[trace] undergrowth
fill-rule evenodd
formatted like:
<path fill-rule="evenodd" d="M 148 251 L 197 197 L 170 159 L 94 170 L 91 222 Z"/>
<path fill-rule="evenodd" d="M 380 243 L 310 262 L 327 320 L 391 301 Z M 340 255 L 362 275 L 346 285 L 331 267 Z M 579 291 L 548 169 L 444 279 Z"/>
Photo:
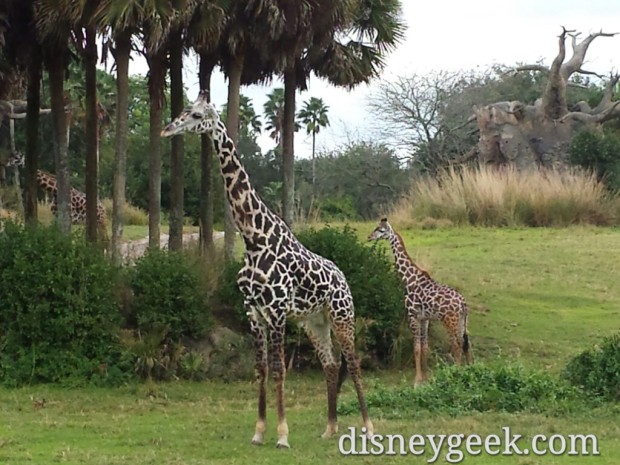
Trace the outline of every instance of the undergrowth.
<path fill-rule="evenodd" d="M 586 410 L 595 401 L 588 401 L 581 391 L 562 380 L 544 372 L 527 370 L 518 364 L 505 364 L 497 367 L 479 363 L 466 366 L 443 366 L 435 371 L 432 378 L 425 384 L 416 388 L 411 386 L 389 387 L 379 383 L 369 390 L 366 398 L 369 408 L 379 417 L 395 419 L 415 417 L 422 413 L 434 413 L 455 416 L 477 412 L 497 411 L 510 413 L 523 412 L 557 415 Z M 340 414 L 356 414 L 359 408 L 356 400 L 350 400 L 341 404 L 338 409 Z"/>

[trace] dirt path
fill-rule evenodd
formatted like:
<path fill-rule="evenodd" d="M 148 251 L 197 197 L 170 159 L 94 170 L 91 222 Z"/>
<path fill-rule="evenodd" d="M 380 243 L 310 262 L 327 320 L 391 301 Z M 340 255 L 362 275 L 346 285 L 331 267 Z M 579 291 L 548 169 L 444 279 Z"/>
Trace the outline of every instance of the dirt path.
<path fill-rule="evenodd" d="M 148 247 L 148 235 L 147 237 L 135 240 L 125 242 L 121 244 L 121 251 L 124 261 L 131 262 L 144 255 Z M 195 245 L 199 240 L 199 233 L 188 233 L 183 235 L 183 246 L 186 248 Z M 168 245 L 169 235 L 162 233 L 160 239 L 160 247 L 163 249 L 167 249 Z M 215 231 L 213 237 L 216 241 L 224 236 L 224 233 L 220 231 Z"/>

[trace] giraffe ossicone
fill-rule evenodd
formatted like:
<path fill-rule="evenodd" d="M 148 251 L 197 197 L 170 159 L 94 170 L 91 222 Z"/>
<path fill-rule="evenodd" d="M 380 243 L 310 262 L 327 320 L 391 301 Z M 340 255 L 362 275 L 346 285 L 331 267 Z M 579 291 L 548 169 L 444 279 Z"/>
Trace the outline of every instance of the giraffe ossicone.
<path fill-rule="evenodd" d="M 284 347 L 285 325 L 287 319 L 297 321 L 307 334 L 315 348 L 325 374 L 327 386 L 328 421 L 323 437 L 330 437 L 337 433 L 337 401 L 340 363 L 334 353 L 331 335 L 332 331 L 340 346 L 357 393 L 361 414 L 369 436 L 373 436 L 373 426 L 368 416 L 361 380 L 360 367 L 354 344 L 355 331 L 353 298 L 344 275 L 333 262 L 310 251 L 299 242 L 284 221 L 268 208 L 253 188 L 232 140 L 206 92 L 201 91 L 196 101 L 187 107 L 161 131 L 162 136 L 172 136 L 188 132 L 208 134 L 213 142 L 234 220 L 245 244 L 244 264 L 238 275 L 237 283 L 243 295 L 254 343 L 256 376 L 258 387 L 258 417 L 252 444 L 263 444 L 266 427 L 266 379 L 269 366 L 276 385 L 276 394 L 278 447 L 289 447 L 284 401 L 284 386 L 285 372 Z"/>
<path fill-rule="evenodd" d="M 442 322 L 450 337 L 452 353 L 455 363 L 460 364 L 464 355 L 468 364 L 474 361 L 467 332 L 468 308 L 462 295 L 454 289 L 436 281 L 413 261 L 407 252 L 402 237 L 392 227 L 386 218 L 382 218 L 377 226 L 368 237 L 369 240 L 386 240 L 390 243 L 394 257 L 396 269 L 401 278 L 406 292 L 405 303 L 409 325 L 414 341 L 415 367 L 416 371 L 414 385 L 418 385 L 427 380 L 428 342 L 428 328 L 430 320 L 438 320 Z"/>

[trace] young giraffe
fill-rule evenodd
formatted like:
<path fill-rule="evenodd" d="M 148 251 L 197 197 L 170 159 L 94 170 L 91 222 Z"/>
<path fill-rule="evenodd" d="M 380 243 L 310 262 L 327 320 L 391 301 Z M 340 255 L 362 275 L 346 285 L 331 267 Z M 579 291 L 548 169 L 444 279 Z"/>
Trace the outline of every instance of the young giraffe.
<path fill-rule="evenodd" d="M 372 240 L 386 239 L 390 242 L 394 257 L 397 270 L 404 284 L 406 293 L 406 306 L 409 324 L 414 340 L 415 363 L 416 373 L 414 385 L 418 385 L 427 379 L 428 339 L 428 328 L 430 320 L 440 320 L 446 329 L 450 337 L 453 357 L 456 363 L 460 365 L 462 356 L 465 353 L 467 363 L 471 363 L 473 359 L 467 332 L 467 324 L 468 308 L 462 295 L 457 291 L 432 279 L 428 273 L 417 266 L 407 253 L 402 237 L 394 230 L 384 217 L 367 239 Z"/>
<path fill-rule="evenodd" d="M 72 187 L 70 191 L 71 213 L 71 219 L 74 224 L 84 223 L 86 219 L 86 194 Z M 53 214 L 56 215 L 57 207 L 56 203 L 57 187 L 57 182 L 56 177 L 41 170 L 37 170 L 37 183 L 52 196 L 52 201 L 50 207 Z M 21 152 L 12 152 L 6 164 L 7 167 L 15 166 L 20 167 L 24 167 L 24 154 Z M 105 232 L 106 220 L 105 209 L 101 203 L 97 201 L 97 220 L 100 228 Z"/>
<path fill-rule="evenodd" d="M 161 132 L 164 137 L 186 132 L 207 133 L 213 141 L 235 223 L 245 243 L 244 265 L 238 275 L 237 283 L 244 297 L 256 354 L 256 374 L 258 385 L 258 417 L 252 444 L 263 444 L 266 427 L 266 391 L 265 386 L 268 369 L 268 338 L 271 344 L 271 370 L 276 386 L 278 447 L 289 447 L 284 401 L 285 362 L 284 355 L 285 322 L 287 318 L 300 323 L 314 345 L 326 376 L 328 407 L 328 421 L 323 437 L 332 437 L 337 431 L 337 405 L 339 360 L 334 356 L 330 332 L 333 331 L 340 346 L 356 389 L 362 417 L 368 435 L 373 435 L 373 426 L 368 416 L 361 380 L 359 362 L 354 345 L 354 310 L 352 296 L 345 277 L 334 263 L 307 250 L 295 237 L 287 225 L 266 206 L 253 188 L 232 141 L 214 106 L 208 102 L 207 92 L 201 91 L 196 101 L 188 107 Z"/>

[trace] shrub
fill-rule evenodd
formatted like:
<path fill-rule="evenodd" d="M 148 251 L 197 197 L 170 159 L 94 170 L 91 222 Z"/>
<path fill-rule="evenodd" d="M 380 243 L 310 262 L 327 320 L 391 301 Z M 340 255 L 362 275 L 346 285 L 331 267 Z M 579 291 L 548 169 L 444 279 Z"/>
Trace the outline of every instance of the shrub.
<path fill-rule="evenodd" d="M 457 225 L 498 226 L 565 226 L 575 224 L 586 224 L 607 225 L 618 221 L 615 211 L 620 203 L 620 197 L 611 195 L 602 183 L 595 176 L 578 171 L 564 172 L 550 170 L 542 171 L 518 171 L 512 168 L 497 169 L 489 168 L 465 168 L 461 170 L 451 169 L 442 172 L 436 177 L 421 177 L 414 182 L 409 195 L 399 202 L 390 214 L 391 219 L 402 224 L 410 224 L 412 218 L 425 219 L 431 218 L 448 220 Z"/>
<path fill-rule="evenodd" d="M 185 253 L 161 250 L 149 250 L 145 255 L 137 260 L 135 266 L 128 270 L 130 283 L 133 293 L 130 322 L 135 324 L 138 330 L 145 334 L 155 331 L 165 330 L 165 335 L 173 340 L 178 340 L 183 337 L 200 337 L 208 327 L 208 318 L 205 293 L 202 288 L 197 265 L 188 258 Z"/>
<path fill-rule="evenodd" d="M 148 213 L 141 208 L 131 204 L 125 203 L 122 210 L 122 221 L 124 225 L 136 225 L 143 226 L 148 225 Z M 106 213 L 107 218 L 112 218 L 113 208 L 113 202 L 111 198 L 106 198 L 101 200 Z"/>
<path fill-rule="evenodd" d="M 582 131 L 576 135 L 571 142 L 569 153 L 571 163 L 578 166 L 591 170 L 596 174 L 598 179 L 605 182 L 608 187 L 613 190 L 620 190 L 620 135 L 610 132 L 596 133 L 589 131 Z"/>
<path fill-rule="evenodd" d="M 0 234 L 0 356 L 0 375 L 5 383 L 15 385 L 32 382 L 54 382 L 72 378 L 82 380 L 117 371 L 121 353 L 117 332 L 120 317 L 119 308 L 113 294 L 117 278 L 116 269 L 90 244 L 62 233 L 54 227 L 25 228 L 8 223 Z"/>
<path fill-rule="evenodd" d="M 589 392 L 609 400 L 620 400 L 620 333 L 611 337 L 605 338 L 602 343 L 572 358 L 568 363 L 563 372 L 563 376 L 572 384 L 580 387 Z"/>
<path fill-rule="evenodd" d="M 384 249 L 376 246 L 368 247 L 361 243 L 352 228 L 346 226 L 342 229 L 327 227 L 319 230 L 309 229 L 299 233 L 298 238 L 308 249 L 334 262 L 345 275 L 353 296 L 357 320 L 369 323 L 362 334 L 364 339 L 357 342 L 382 362 L 388 361 L 392 336 L 397 329 L 404 314 L 404 292 L 400 279 L 392 268 L 392 259 L 388 257 Z"/>
<path fill-rule="evenodd" d="M 386 418 L 402 418 L 415 417 L 420 411 L 453 415 L 487 411 L 547 413 L 564 413 L 587 407 L 588 403 L 582 393 L 561 380 L 543 372 L 525 370 L 521 365 L 505 364 L 495 367 L 478 363 L 465 366 L 444 366 L 435 371 L 434 375 L 425 385 L 415 388 L 408 386 L 395 388 L 378 385 L 368 393 L 366 398 L 369 408 Z M 352 400 L 339 406 L 339 413 L 346 414 L 357 412 L 358 407 L 356 402 Z"/>

